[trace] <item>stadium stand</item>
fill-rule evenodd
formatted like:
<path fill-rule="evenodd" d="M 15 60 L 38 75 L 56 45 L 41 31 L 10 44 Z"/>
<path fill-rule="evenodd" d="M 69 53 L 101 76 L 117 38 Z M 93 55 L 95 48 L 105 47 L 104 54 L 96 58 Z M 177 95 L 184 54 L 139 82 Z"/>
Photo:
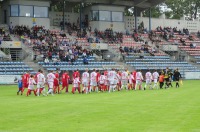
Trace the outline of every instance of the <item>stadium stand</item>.
<path fill-rule="evenodd" d="M 105 68 L 103 67 L 107 66 L 111 67 L 107 69 L 111 69 L 113 65 L 114 66 L 117 66 L 115 62 L 102 61 L 102 62 L 95 61 L 95 57 L 91 56 L 90 56 L 88 60 L 89 60 L 88 64 L 84 64 L 82 58 L 76 59 L 78 60 L 73 63 L 73 64 L 66 62 L 56 62 L 58 63 L 51 62 L 47 63 L 43 62 L 38 62 L 39 65 L 43 65 L 41 66 L 48 71 L 53 70 L 60 69 L 62 71 L 66 70 L 69 71 L 74 71 L 78 69 L 81 71 L 84 71 L 87 67 L 90 70 L 96 69 L 97 70 L 104 70 Z M 118 69 L 124 69 L 119 67 Z"/>
<path fill-rule="evenodd" d="M 192 65 L 185 61 L 181 61 L 175 62 L 177 61 L 171 61 L 170 57 L 168 56 L 144 56 L 144 58 L 140 58 L 137 56 L 126 56 L 126 64 L 130 65 L 136 69 L 147 70 L 147 69 L 154 70 L 154 69 L 161 70 L 166 68 L 167 66 L 170 69 L 175 70 L 173 69 L 179 68 L 179 69 L 182 73 L 184 78 L 184 72 L 187 71 L 199 71 L 197 67 Z"/>
<path fill-rule="evenodd" d="M 29 71 L 30 72 L 34 73 L 33 69 L 28 67 L 24 62 L 14 62 L 10 61 L 12 62 L 0 62 L 0 75 L 20 75 L 24 74 L 24 73 Z"/>

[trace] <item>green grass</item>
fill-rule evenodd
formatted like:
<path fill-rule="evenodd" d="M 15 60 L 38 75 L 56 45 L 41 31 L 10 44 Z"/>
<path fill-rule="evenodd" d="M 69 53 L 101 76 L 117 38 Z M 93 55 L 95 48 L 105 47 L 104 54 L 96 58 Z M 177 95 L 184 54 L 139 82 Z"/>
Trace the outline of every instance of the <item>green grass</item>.
<path fill-rule="evenodd" d="M 125 91 L 110 93 L 94 93 L 86 95 L 80 95 L 76 93 L 75 95 L 69 94 L 63 94 L 45 97 L 35 97 L 32 95 L 28 97 L 24 96 L 16 96 L 17 86 L 8 86 L 0 85 L 0 132 L 72 132 L 74 131 L 87 132 L 91 131 L 96 132 L 130 132 L 134 131 L 157 132 L 200 132 L 200 84 L 199 80 L 196 81 L 184 81 L 184 85 L 178 89 L 174 88 L 159 90 L 133 91 Z"/>

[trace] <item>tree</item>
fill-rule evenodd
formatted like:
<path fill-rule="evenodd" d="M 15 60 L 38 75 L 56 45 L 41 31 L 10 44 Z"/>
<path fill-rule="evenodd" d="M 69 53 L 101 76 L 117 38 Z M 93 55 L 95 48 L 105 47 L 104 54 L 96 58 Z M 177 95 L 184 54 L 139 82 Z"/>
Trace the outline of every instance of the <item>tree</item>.
<path fill-rule="evenodd" d="M 164 3 L 169 7 L 167 8 L 171 8 L 172 10 L 173 17 L 172 18 L 180 19 L 183 15 L 189 16 L 191 18 L 195 18 L 196 20 L 198 13 L 198 9 L 200 9 L 200 0 L 168 0 Z"/>
<path fill-rule="evenodd" d="M 151 16 L 154 18 L 159 18 L 161 15 L 162 14 L 160 10 L 159 6 L 154 6 L 156 7 L 152 7 L 151 10 Z M 143 12 L 143 16 L 145 17 L 149 17 L 149 10 L 148 9 L 144 11 Z"/>

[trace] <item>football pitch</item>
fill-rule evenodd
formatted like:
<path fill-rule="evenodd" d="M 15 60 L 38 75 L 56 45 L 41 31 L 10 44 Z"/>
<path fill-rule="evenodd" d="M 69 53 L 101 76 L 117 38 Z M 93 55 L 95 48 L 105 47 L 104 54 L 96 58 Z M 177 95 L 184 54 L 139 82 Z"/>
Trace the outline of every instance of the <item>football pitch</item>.
<path fill-rule="evenodd" d="M 45 97 L 36 97 L 32 95 L 28 97 L 19 95 L 16 95 L 17 90 L 17 86 L 11 85 L 0 85 L 0 132 L 80 132 L 131 132 L 135 131 L 154 132 L 200 132 L 200 83 L 199 79 L 194 81 L 184 81 L 182 86 L 179 88 L 174 88 L 158 90 L 134 91 L 125 91 L 110 93 L 104 92 L 104 93 L 78 94 L 67 94 L 63 93 L 58 95 Z M 172 86 L 175 86 L 174 82 Z"/>

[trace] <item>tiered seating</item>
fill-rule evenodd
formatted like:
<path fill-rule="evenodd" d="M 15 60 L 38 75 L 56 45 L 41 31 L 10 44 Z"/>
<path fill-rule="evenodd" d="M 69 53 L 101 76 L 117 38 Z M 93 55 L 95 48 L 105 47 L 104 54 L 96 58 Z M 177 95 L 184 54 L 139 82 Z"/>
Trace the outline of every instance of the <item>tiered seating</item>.
<path fill-rule="evenodd" d="M 121 46 L 125 47 L 129 47 L 142 46 L 140 45 L 145 43 L 135 42 L 135 41 L 133 37 L 129 35 L 130 36 L 124 35 L 123 36 L 123 44 L 122 42 Z"/>
<path fill-rule="evenodd" d="M 114 62 L 99 62 L 95 61 L 95 58 L 93 57 L 91 57 L 87 60 L 89 60 L 89 64 L 85 65 L 83 64 L 83 60 L 82 58 L 78 58 L 77 61 L 72 64 L 73 63 L 65 62 L 60 62 L 56 63 L 52 62 L 46 63 L 42 62 L 38 62 L 40 66 L 41 64 L 43 68 L 49 71 L 50 70 L 56 70 L 58 67 L 61 71 L 65 70 L 69 71 L 73 71 L 77 69 L 79 69 L 81 71 L 85 70 L 87 68 L 90 70 L 96 69 L 99 70 L 103 70 L 103 66 L 108 66 L 112 67 L 112 66 L 117 64 Z"/>
<path fill-rule="evenodd" d="M 77 38 L 78 44 L 82 46 L 89 46 L 88 40 L 85 38 Z"/>
<path fill-rule="evenodd" d="M 116 52 L 120 52 L 119 51 L 120 44 L 108 44 L 110 48 Z"/>
<path fill-rule="evenodd" d="M 67 43 L 69 40 L 69 38 L 60 36 L 57 36 L 57 40 L 60 42 L 66 41 Z"/>
<path fill-rule="evenodd" d="M 136 69 L 140 69 L 144 70 L 149 69 L 166 69 L 164 68 L 169 67 L 171 69 L 173 69 L 180 68 L 178 69 L 186 71 L 195 70 L 198 68 L 194 66 L 190 64 L 189 64 L 186 62 L 174 62 L 170 60 L 169 56 L 146 56 L 142 59 L 134 57 L 136 58 L 131 61 L 130 60 L 126 62 L 128 64 L 136 68 Z M 128 58 L 130 58 L 129 56 Z"/>
<path fill-rule="evenodd" d="M 0 62 L 0 75 L 20 75 L 28 71 L 33 72 L 33 69 L 28 67 L 28 66 L 23 63 L 25 62 Z"/>
<path fill-rule="evenodd" d="M 200 56 L 196 56 L 194 57 L 195 59 L 197 64 L 200 64 Z"/>
<path fill-rule="evenodd" d="M 190 48 L 190 46 L 179 46 L 180 50 L 185 51 L 187 51 L 185 52 L 192 56 L 200 56 L 200 46 L 196 46 L 196 48 Z"/>

